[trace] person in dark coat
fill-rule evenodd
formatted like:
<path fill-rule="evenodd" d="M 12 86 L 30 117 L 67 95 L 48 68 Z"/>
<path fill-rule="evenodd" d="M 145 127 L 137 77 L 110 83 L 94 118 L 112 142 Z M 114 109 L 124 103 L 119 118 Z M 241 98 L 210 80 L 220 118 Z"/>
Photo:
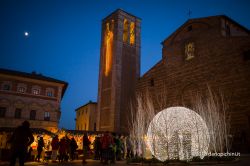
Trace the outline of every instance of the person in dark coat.
<path fill-rule="evenodd" d="M 31 155 L 33 150 L 32 147 L 30 147 L 27 154 L 26 159 L 26 161 L 32 161 L 32 156 Z"/>
<path fill-rule="evenodd" d="M 75 152 L 78 147 L 76 142 L 74 138 L 75 137 L 72 137 L 70 143 L 70 154 L 71 160 L 74 160 L 75 158 Z"/>
<path fill-rule="evenodd" d="M 100 137 L 96 137 L 94 143 L 94 158 L 95 160 L 99 160 L 101 157 L 101 144 Z"/>
<path fill-rule="evenodd" d="M 115 136 L 114 140 L 116 148 L 115 155 L 115 159 L 118 161 L 122 160 L 121 159 L 122 144 L 121 140 L 121 136 L 117 136 L 119 135 Z"/>
<path fill-rule="evenodd" d="M 67 147 L 66 138 L 64 137 L 60 140 L 59 145 L 59 162 L 63 162 L 64 161 L 66 157 L 65 157 L 67 154 Z"/>
<path fill-rule="evenodd" d="M 56 162 L 58 150 L 59 148 L 59 140 L 57 134 L 52 140 L 51 144 L 52 148 L 52 152 L 51 159 L 52 157 L 52 162 Z"/>
<path fill-rule="evenodd" d="M 91 143 L 88 138 L 87 134 L 84 134 L 83 137 L 83 157 L 82 164 L 86 164 L 87 163 L 86 160 L 87 159 L 90 148 L 91 147 L 89 147 Z"/>
<path fill-rule="evenodd" d="M 114 141 L 112 136 L 110 132 L 106 131 L 103 136 L 102 135 L 100 142 L 101 140 L 101 148 L 102 150 L 101 163 L 108 164 L 108 162 L 110 159 L 112 163 L 113 162 L 115 161 L 112 161 L 113 159 L 113 153 Z"/>
<path fill-rule="evenodd" d="M 64 160 L 67 161 L 68 161 L 70 153 L 71 153 L 70 150 L 71 152 L 70 142 L 72 141 L 67 137 L 69 136 L 65 135 L 66 143 L 66 154 Z"/>
<path fill-rule="evenodd" d="M 16 162 L 16 158 L 19 158 L 19 164 L 20 166 L 24 166 L 25 159 L 27 151 L 28 146 L 32 144 L 34 140 L 34 138 L 30 129 L 30 125 L 28 121 L 24 121 L 21 126 L 17 127 L 16 129 L 9 140 L 8 141 L 11 145 L 11 153 L 10 162 L 10 166 L 14 166 Z"/>
<path fill-rule="evenodd" d="M 38 141 L 37 151 L 38 153 L 37 157 L 37 161 L 40 162 L 41 153 L 42 153 L 44 145 L 44 142 L 43 137 L 40 137 Z"/>

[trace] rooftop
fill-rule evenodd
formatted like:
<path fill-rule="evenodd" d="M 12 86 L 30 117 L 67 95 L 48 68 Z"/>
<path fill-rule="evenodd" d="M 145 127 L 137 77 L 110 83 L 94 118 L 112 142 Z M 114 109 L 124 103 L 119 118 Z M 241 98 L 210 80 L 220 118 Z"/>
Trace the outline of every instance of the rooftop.
<path fill-rule="evenodd" d="M 65 92 L 68 85 L 68 83 L 67 82 L 56 79 L 42 75 L 43 74 L 39 74 L 33 71 L 32 73 L 29 73 L 18 71 L 7 69 L 0 68 L 0 74 L 10 75 L 14 76 L 18 76 L 32 79 L 46 81 L 50 82 L 59 83 L 64 85 L 62 93 L 62 97 L 63 96 Z"/>
<path fill-rule="evenodd" d="M 97 102 L 93 102 L 90 100 L 89 102 L 77 108 L 75 111 L 77 111 L 82 108 L 90 104 L 97 104 Z"/>
<path fill-rule="evenodd" d="M 103 17 L 103 22 L 105 20 L 116 13 L 120 13 L 118 12 L 124 13 L 131 16 L 136 18 L 140 20 L 142 19 L 132 14 L 127 12 L 122 9 L 119 8 L 117 9 L 113 12 L 104 18 Z"/>

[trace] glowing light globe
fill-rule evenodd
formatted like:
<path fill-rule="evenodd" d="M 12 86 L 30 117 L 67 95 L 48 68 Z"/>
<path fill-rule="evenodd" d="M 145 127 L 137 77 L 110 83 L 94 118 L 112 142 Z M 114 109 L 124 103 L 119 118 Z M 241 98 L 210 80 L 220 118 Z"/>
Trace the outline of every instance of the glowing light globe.
<path fill-rule="evenodd" d="M 153 119 L 150 123 L 147 133 L 147 144 L 152 154 L 158 159 L 162 161 L 169 159 L 173 159 L 188 160 L 195 156 L 200 156 L 202 159 L 208 153 L 209 141 L 209 132 L 207 126 L 205 122 L 200 115 L 193 111 L 187 108 L 183 107 L 170 107 L 159 112 Z"/>

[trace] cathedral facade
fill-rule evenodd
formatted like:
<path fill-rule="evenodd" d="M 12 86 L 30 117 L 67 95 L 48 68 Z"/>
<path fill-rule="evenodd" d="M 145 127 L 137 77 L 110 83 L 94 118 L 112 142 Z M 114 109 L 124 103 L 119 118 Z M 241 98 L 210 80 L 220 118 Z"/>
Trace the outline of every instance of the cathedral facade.
<path fill-rule="evenodd" d="M 157 112 L 162 110 L 156 104 L 159 98 L 158 94 L 164 93 L 164 103 L 161 107 L 182 106 L 192 108 L 192 98 L 197 94 L 206 94 L 209 88 L 214 92 L 223 96 L 228 106 L 226 110 L 230 114 L 231 123 L 230 133 L 234 149 L 242 152 L 247 150 L 250 145 L 250 57 L 250 35 L 249 30 L 235 21 L 228 17 L 223 15 L 192 19 L 187 20 L 184 24 L 162 42 L 162 59 L 143 75 L 140 78 L 140 19 L 130 14 L 119 9 L 108 16 L 102 21 L 102 34 L 100 64 L 98 92 L 97 121 L 97 130 L 103 131 L 124 132 L 128 132 L 128 122 L 130 117 L 129 108 L 131 101 L 135 101 L 136 94 L 147 92 L 152 98 Z"/>
<path fill-rule="evenodd" d="M 137 87 L 137 93 L 148 91 L 156 106 L 158 95 L 164 91 L 165 99 L 164 107 L 179 106 L 184 106 L 192 108 L 192 98 L 197 94 L 205 95 L 209 87 L 214 92 L 222 94 L 228 106 L 227 110 L 230 116 L 231 126 L 230 134 L 232 138 L 234 150 L 243 152 L 249 150 L 250 142 L 250 54 L 250 35 L 249 30 L 226 16 L 221 15 L 203 18 L 191 19 L 186 22 L 162 42 L 162 59 L 148 71 L 138 80 Z M 155 106 L 158 110 L 162 109 Z"/>

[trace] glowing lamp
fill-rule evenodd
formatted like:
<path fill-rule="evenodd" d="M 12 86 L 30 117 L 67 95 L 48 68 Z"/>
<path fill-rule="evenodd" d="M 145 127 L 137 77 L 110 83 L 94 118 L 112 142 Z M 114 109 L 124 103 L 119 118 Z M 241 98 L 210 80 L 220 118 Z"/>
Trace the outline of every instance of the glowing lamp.
<path fill-rule="evenodd" d="M 158 159 L 162 161 L 169 159 L 173 159 L 188 160 L 194 156 L 199 156 L 202 158 L 207 155 L 208 151 L 209 143 L 209 132 L 207 126 L 205 122 L 200 115 L 193 111 L 187 108 L 183 107 L 170 107 L 159 112 L 153 119 L 150 123 L 147 134 L 147 144 L 152 154 Z"/>

